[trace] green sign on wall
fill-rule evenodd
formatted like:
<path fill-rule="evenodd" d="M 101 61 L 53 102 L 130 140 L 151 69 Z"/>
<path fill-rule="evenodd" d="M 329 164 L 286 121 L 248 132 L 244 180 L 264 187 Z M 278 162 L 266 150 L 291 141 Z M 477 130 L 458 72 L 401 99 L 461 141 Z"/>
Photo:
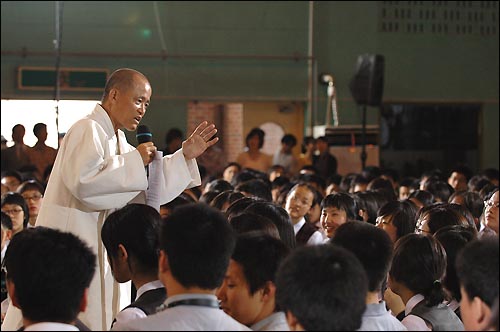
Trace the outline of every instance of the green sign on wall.
<path fill-rule="evenodd" d="M 109 72 L 109 69 L 83 68 L 60 68 L 59 76 L 60 78 L 60 89 L 67 91 L 102 91 L 106 83 Z M 52 67 L 33 67 L 23 66 L 18 68 L 18 88 L 21 90 L 54 90 L 56 83 L 56 70 Z"/>

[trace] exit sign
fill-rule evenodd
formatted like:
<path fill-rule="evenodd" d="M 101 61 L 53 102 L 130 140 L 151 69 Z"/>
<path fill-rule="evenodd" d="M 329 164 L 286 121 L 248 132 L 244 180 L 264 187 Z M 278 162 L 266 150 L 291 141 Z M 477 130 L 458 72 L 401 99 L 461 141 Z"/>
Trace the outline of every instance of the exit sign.
<path fill-rule="evenodd" d="M 109 69 L 85 68 L 75 68 L 61 67 L 59 73 L 61 91 L 102 91 L 105 86 L 109 73 Z M 18 68 L 18 89 L 23 90 L 29 90 L 46 91 L 55 89 L 56 81 L 56 71 L 54 67 L 38 67 L 22 66 Z"/>

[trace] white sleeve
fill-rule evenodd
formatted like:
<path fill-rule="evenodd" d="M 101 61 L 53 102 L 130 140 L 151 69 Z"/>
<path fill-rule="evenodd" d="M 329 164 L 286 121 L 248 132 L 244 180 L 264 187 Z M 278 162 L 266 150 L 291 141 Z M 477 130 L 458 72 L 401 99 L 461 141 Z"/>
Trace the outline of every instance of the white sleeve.
<path fill-rule="evenodd" d="M 119 312 L 115 317 L 116 321 L 113 325 L 111 329 L 111 330 L 115 331 L 119 331 L 124 329 L 124 325 L 127 325 L 130 321 L 147 317 L 146 313 L 140 309 L 135 307 L 129 307 L 131 308 L 126 308 Z"/>
<path fill-rule="evenodd" d="M 163 159 L 163 172 L 164 184 L 161 196 L 160 204 L 164 204 L 170 202 L 185 190 L 192 187 L 201 185 L 201 179 L 195 157 L 194 159 L 186 160 L 183 154 L 182 147 L 173 154 L 164 156 Z"/>
<path fill-rule="evenodd" d="M 319 231 L 315 231 L 308 240 L 307 243 L 307 245 L 319 245 L 324 244 L 324 238 L 322 235 Z"/>

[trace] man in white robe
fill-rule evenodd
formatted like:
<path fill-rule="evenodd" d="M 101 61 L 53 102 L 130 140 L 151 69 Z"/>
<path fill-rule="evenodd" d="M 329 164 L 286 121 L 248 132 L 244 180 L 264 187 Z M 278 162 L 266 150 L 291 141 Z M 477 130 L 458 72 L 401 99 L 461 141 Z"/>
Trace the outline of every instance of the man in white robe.
<path fill-rule="evenodd" d="M 122 129 L 134 131 L 144 115 L 149 104 L 152 91 L 148 80 L 143 74 L 131 69 L 119 69 L 109 77 L 101 104 L 97 105 L 91 114 L 75 123 L 67 133 L 58 152 L 37 220 L 36 225 L 54 228 L 73 233 L 83 239 L 92 247 L 98 258 L 96 273 L 90 287 L 88 309 L 79 315 L 79 319 L 92 330 L 109 330 L 112 320 L 119 311 L 131 302 L 129 283 L 119 285 L 114 280 L 100 236 L 101 227 L 107 216 L 115 210 L 131 202 L 145 203 L 148 180 L 144 167 L 150 163 L 156 155 L 157 150 L 152 142 L 141 143 L 135 148 L 128 143 Z M 203 121 L 174 154 L 163 157 L 163 178 L 154 180 L 161 182 L 160 189 L 161 204 L 167 203 L 180 194 L 184 189 L 199 185 L 201 181 L 195 158 L 218 141 L 218 138 L 209 139 L 217 132 L 214 125 Z M 22 324 L 20 311 L 10 305 L 1 330 L 15 330 Z M 50 301 L 49 293 L 46 301 Z"/>

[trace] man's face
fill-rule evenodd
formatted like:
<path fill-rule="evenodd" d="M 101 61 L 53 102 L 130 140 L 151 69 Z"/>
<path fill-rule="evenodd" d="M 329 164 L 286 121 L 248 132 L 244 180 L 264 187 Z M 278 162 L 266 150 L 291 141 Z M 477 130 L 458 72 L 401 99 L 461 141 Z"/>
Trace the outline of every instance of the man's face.
<path fill-rule="evenodd" d="M 134 82 L 131 87 L 117 90 L 116 94 L 111 96 L 113 100 L 113 108 L 111 116 L 115 130 L 124 128 L 129 131 L 135 131 L 146 111 L 149 105 L 152 92 L 149 82 L 143 78 L 139 77 L 135 77 Z"/>
<path fill-rule="evenodd" d="M 232 259 L 231 260 L 222 285 L 217 291 L 217 296 L 221 303 L 222 310 L 241 323 L 249 326 L 257 322 L 258 315 L 262 309 L 262 303 L 261 298 L 262 290 L 258 290 L 255 294 L 251 295 L 249 286 L 247 282 L 241 265 Z"/>

